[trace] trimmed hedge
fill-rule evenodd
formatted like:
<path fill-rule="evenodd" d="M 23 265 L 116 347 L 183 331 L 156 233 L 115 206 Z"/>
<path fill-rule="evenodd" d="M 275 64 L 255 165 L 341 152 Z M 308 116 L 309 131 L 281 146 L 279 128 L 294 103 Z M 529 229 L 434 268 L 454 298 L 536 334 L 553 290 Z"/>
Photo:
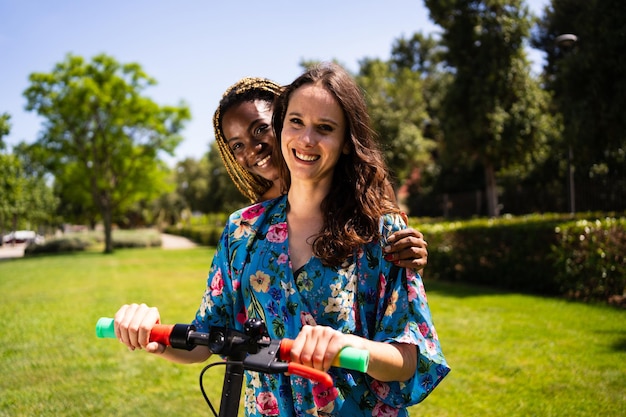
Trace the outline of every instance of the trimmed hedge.
<path fill-rule="evenodd" d="M 217 246 L 220 238 L 228 219 L 229 214 L 223 213 L 212 213 L 192 218 L 190 223 L 184 225 L 170 226 L 165 229 L 166 233 L 182 236 L 187 238 L 200 245 L 211 246 Z"/>
<path fill-rule="evenodd" d="M 58 238 L 47 239 L 44 243 L 40 244 L 32 243 L 25 247 L 24 256 L 47 254 L 64 253 L 97 249 L 98 246 L 102 246 L 104 241 L 104 233 L 91 231 L 68 234 L 62 237 Z M 131 248 L 160 247 L 162 244 L 159 231 L 151 229 L 142 229 L 140 230 L 114 230 L 112 236 L 114 249 Z"/>
<path fill-rule="evenodd" d="M 626 306 L 626 217 L 607 217 L 586 213 L 576 215 L 576 220 L 569 215 L 555 214 L 534 215 L 514 217 L 506 216 L 496 219 L 477 219 L 453 222 L 421 223 L 419 219 L 410 219 L 411 226 L 421 231 L 429 243 L 429 256 L 425 274 L 426 278 L 486 285 L 515 291 L 556 296 L 561 296 L 588 301 L 605 301 Z M 216 246 L 223 230 L 223 223 L 216 221 L 205 221 L 202 225 L 169 228 L 166 232 L 184 236 L 202 245 Z"/>
<path fill-rule="evenodd" d="M 474 220 L 463 222 L 431 224 L 420 225 L 418 221 L 411 221 L 412 226 L 423 232 L 429 244 L 429 256 L 425 274 L 428 279 L 438 279 L 488 285 L 511 290 L 550 295 L 562 295 L 576 299 L 606 301 L 620 304 L 624 302 L 626 279 L 626 218 L 613 218 L 573 221 L 565 216 L 553 215 L 533 215 L 522 217 L 509 217 L 493 220 Z"/>
<path fill-rule="evenodd" d="M 166 233 L 185 237 L 200 245 L 209 246 L 216 246 L 224 229 L 224 225 L 218 226 L 205 225 L 203 226 L 171 227 L 165 229 Z"/>
<path fill-rule="evenodd" d="M 573 298 L 588 300 L 607 300 L 614 303 L 623 303 L 626 284 L 626 218 L 606 218 L 593 221 L 582 220 L 561 225 L 556 229 L 557 243 L 552 249 L 552 258 L 556 267 L 555 283 L 559 285 L 559 292 Z"/>
<path fill-rule="evenodd" d="M 24 250 L 24 256 L 38 255 L 43 254 L 52 254 L 74 252 L 85 250 L 94 244 L 94 241 L 89 239 L 84 239 L 77 236 L 70 237 L 56 238 L 45 242 L 41 244 L 31 243 L 26 246 Z"/>

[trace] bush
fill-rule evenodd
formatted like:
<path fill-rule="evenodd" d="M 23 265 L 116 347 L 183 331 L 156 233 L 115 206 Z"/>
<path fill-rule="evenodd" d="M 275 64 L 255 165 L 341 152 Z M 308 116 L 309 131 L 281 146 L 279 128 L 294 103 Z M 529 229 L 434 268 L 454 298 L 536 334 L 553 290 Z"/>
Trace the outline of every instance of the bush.
<path fill-rule="evenodd" d="M 89 249 L 95 250 L 104 243 L 104 233 L 91 231 L 89 232 L 71 233 L 59 238 L 48 239 L 44 243 L 40 244 L 31 243 L 25 249 L 24 256 L 82 251 Z M 152 229 L 140 229 L 138 230 L 114 230 L 112 236 L 114 249 L 133 248 L 160 247 L 162 243 L 159 232 Z"/>
<path fill-rule="evenodd" d="M 463 222 L 444 223 L 419 225 L 419 221 L 410 221 L 414 227 L 423 232 L 429 244 L 429 256 L 425 274 L 427 278 L 487 285 L 518 291 L 551 295 L 562 295 L 583 300 L 623 301 L 626 280 L 626 269 L 624 257 L 626 250 L 626 218 L 616 219 L 572 221 L 567 215 L 532 215 L 521 217 L 507 217 L 495 220 L 474 220 Z"/>
<path fill-rule="evenodd" d="M 556 230 L 557 242 L 552 248 L 552 255 L 556 268 L 555 282 L 559 287 L 560 292 L 572 298 L 588 300 L 607 300 L 619 304 L 624 304 L 624 290 L 626 286 L 626 218 L 606 218 L 593 221 L 583 220 L 560 225 Z"/>
<path fill-rule="evenodd" d="M 165 229 L 166 233 L 172 234 L 185 237 L 200 245 L 207 246 L 216 246 L 224 229 L 224 224 L 218 226 L 214 225 L 193 226 L 185 227 L 169 227 Z"/>
<path fill-rule="evenodd" d="M 113 246 L 115 249 L 128 248 L 135 248 L 158 247 L 162 245 L 160 234 L 158 231 L 150 229 L 146 229 L 142 230 L 117 230 L 113 232 Z"/>
<path fill-rule="evenodd" d="M 179 225 L 167 227 L 164 232 L 185 237 L 200 245 L 209 246 L 216 246 L 220 238 L 226 224 L 228 220 L 229 214 L 225 213 L 210 213 L 192 217 L 188 223 L 184 225 Z"/>
<path fill-rule="evenodd" d="M 35 243 L 31 243 L 26 246 L 24 252 L 24 256 L 44 254 L 64 253 L 71 252 L 84 251 L 95 243 L 92 240 L 83 238 L 76 236 L 66 237 L 53 239 L 41 244 Z"/>

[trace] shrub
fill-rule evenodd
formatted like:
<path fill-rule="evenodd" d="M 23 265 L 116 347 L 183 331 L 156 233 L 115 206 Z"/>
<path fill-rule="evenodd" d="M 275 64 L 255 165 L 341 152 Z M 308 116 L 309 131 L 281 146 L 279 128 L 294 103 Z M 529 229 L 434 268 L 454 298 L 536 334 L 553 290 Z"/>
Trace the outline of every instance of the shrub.
<path fill-rule="evenodd" d="M 104 237 L 103 232 L 97 232 L 91 231 L 89 232 L 71 233 L 59 238 L 48 239 L 43 244 L 37 244 L 31 243 L 25 249 L 24 256 L 35 255 L 82 251 L 89 249 L 95 249 L 104 242 Z M 162 243 L 159 232 L 152 229 L 140 229 L 138 230 L 114 230 L 112 238 L 114 249 L 131 248 L 160 247 Z"/>
<path fill-rule="evenodd" d="M 607 300 L 620 304 L 624 303 L 624 291 L 626 287 L 626 218 L 606 218 L 593 221 L 583 220 L 562 224 L 556 229 L 557 241 L 552 247 L 552 255 L 556 268 L 555 281 L 558 285 L 561 293 L 573 298 L 588 300 Z"/>
<path fill-rule="evenodd" d="M 209 246 L 216 246 L 224 229 L 224 225 L 217 226 L 213 225 L 205 225 L 201 226 L 179 227 L 172 227 L 166 228 L 165 232 L 172 234 L 185 237 L 200 245 Z"/>
<path fill-rule="evenodd" d="M 117 230 L 113 232 L 113 247 L 117 249 L 126 248 L 135 248 L 158 247 L 162 245 L 160 234 L 158 231 L 150 229 L 145 229 L 141 230 Z"/>
<path fill-rule="evenodd" d="M 562 295 L 576 299 L 610 301 L 623 304 L 626 279 L 626 219 L 583 220 L 573 221 L 566 215 L 532 215 L 520 217 L 420 225 L 418 221 L 410 221 L 412 225 L 423 232 L 429 244 L 429 256 L 425 274 L 427 278 L 487 285 L 518 291 L 551 295 Z"/>
<path fill-rule="evenodd" d="M 80 251 L 84 251 L 94 243 L 93 241 L 76 236 L 66 237 L 53 239 L 40 244 L 34 242 L 27 245 L 24 251 L 24 256 L 37 255 L 42 254 L 63 253 Z"/>

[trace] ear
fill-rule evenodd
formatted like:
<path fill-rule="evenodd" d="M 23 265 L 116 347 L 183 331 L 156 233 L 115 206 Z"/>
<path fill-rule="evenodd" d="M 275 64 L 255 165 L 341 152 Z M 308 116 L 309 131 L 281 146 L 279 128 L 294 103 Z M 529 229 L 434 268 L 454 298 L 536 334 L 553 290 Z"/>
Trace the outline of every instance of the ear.
<path fill-rule="evenodd" d="M 351 142 L 347 140 L 346 140 L 344 145 L 342 151 L 343 154 L 348 155 L 351 153 L 351 147 L 352 149 Z"/>

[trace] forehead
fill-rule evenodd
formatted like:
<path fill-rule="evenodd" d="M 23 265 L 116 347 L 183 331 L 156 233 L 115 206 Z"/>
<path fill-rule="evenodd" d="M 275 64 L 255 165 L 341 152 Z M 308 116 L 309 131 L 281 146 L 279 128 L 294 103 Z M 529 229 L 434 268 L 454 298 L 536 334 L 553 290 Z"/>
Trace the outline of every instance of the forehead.
<path fill-rule="evenodd" d="M 307 84 L 298 88 L 290 95 L 287 112 L 294 112 L 298 113 L 303 112 L 316 115 L 318 117 L 326 117 L 335 119 L 339 122 L 343 121 L 343 111 L 334 95 L 320 84 Z"/>
<path fill-rule="evenodd" d="M 227 109 L 223 116 L 223 120 L 235 118 L 252 118 L 265 117 L 269 114 L 271 117 L 272 108 L 271 103 L 260 99 L 256 99 L 258 100 L 246 101 L 234 105 Z"/>

